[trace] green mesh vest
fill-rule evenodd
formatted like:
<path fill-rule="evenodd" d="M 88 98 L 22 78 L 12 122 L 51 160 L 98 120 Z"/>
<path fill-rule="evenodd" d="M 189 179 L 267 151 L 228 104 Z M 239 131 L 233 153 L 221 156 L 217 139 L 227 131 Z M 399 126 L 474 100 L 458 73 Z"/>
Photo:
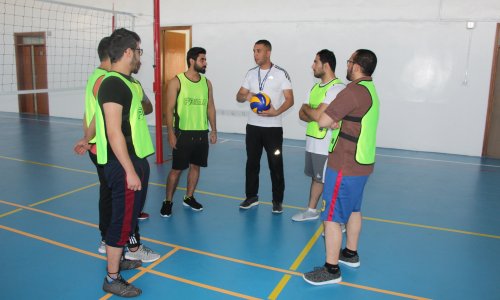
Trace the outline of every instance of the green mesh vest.
<path fill-rule="evenodd" d="M 309 104 L 311 108 L 316 109 L 323 101 L 325 97 L 327 92 L 330 88 L 332 86 L 336 84 L 342 84 L 341 80 L 337 78 L 337 79 L 332 80 L 323 86 L 318 83 L 314 85 L 310 93 L 309 98 Z M 312 137 L 318 139 L 324 139 L 327 133 L 328 128 L 320 128 L 316 121 L 308 122 L 306 133 L 307 136 Z M 333 136 L 338 134 L 338 130 L 332 130 L 332 136 Z"/>
<path fill-rule="evenodd" d="M 200 74 L 200 80 L 197 82 L 193 82 L 186 77 L 184 73 L 181 73 L 177 75 L 180 82 L 180 89 L 177 97 L 176 106 L 174 112 L 174 127 L 181 130 L 197 131 L 200 130 L 208 130 L 208 117 L 207 113 L 209 96 L 208 81 L 204 75 Z"/>
<path fill-rule="evenodd" d="M 127 79 L 117 72 L 108 72 L 103 81 L 107 78 L 113 76 L 120 78 L 128 87 L 132 94 L 132 100 L 129 115 L 129 119 L 131 130 L 132 143 L 137 157 L 144 158 L 154 153 L 154 149 L 146 120 L 142 106 L 143 92 L 140 83 L 136 81 L 132 82 Z M 108 159 L 108 142 L 106 136 L 103 114 L 100 105 L 97 105 L 96 110 L 96 131 L 97 153 L 97 159 L 99 164 L 106 164 Z"/>
<path fill-rule="evenodd" d="M 359 81 L 357 84 L 365 87 L 370 94 L 372 100 L 372 104 L 369 110 L 361 117 L 345 116 L 343 121 L 357 122 L 361 123 L 361 131 L 359 137 L 352 136 L 342 132 L 342 128 L 340 126 L 339 138 L 343 138 L 348 140 L 357 144 L 355 156 L 356 162 L 363 165 L 375 164 L 376 142 L 376 133 L 379 116 L 379 99 L 374 85 L 372 81 Z M 329 151 L 331 152 L 335 149 L 336 141 L 332 140 Z"/>
<path fill-rule="evenodd" d="M 87 127 L 89 127 L 96 110 L 96 106 L 98 106 L 97 100 L 95 96 L 93 91 L 96 81 L 102 76 L 106 75 L 107 71 L 101 68 L 97 68 L 88 79 L 85 92 L 85 120 Z M 96 143 L 96 138 L 94 136 L 88 143 Z"/>

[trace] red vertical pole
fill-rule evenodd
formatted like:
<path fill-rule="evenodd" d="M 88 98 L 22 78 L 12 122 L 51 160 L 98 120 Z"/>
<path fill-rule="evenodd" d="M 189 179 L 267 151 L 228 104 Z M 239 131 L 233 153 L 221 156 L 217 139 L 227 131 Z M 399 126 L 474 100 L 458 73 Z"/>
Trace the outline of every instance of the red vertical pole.
<path fill-rule="evenodd" d="M 156 163 L 159 164 L 163 163 L 163 150 L 162 127 L 162 102 L 161 79 L 160 54 L 160 3 L 159 5 L 160 0 L 154 0 L 154 46 L 155 54 L 154 61 L 155 59 L 154 68 L 155 73 L 154 78 L 153 89 L 155 93 L 155 115 L 156 123 L 155 121 L 156 129 Z"/>
<path fill-rule="evenodd" d="M 113 2 L 112 8 L 113 12 L 112 17 L 112 31 L 110 32 L 114 32 L 115 28 L 115 15 L 114 8 L 114 4 Z"/>

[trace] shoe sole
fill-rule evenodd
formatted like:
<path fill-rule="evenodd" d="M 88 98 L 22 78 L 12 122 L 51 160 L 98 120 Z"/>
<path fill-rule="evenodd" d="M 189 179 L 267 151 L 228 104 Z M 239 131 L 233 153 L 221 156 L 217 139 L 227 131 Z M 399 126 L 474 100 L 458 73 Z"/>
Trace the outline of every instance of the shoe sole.
<path fill-rule="evenodd" d="M 279 211 L 277 211 L 273 210 L 272 213 L 275 214 L 282 214 L 283 210 Z"/>
<path fill-rule="evenodd" d="M 171 216 L 171 214 L 169 215 L 164 214 L 166 215 L 164 215 L 160 213 L 160 216 L 164 218 L 170 218 Z"/>
<path fill-rule="evenodd" d="M 145 218 L 143 218 L 139 217 L 138 220 L 145 220 L 149 219 L 149 217 Z"/>
<path fill-rule="evenodd" d="M 160 257 L 160 256 L 156 258 L 152 259 L 145 260 L 137 259 L 133 257 L 127 256 L 127 252 L 125 255 L 125 259 L 132 260 L 139 260 L 143 262 L 144 263 L 148 263 L 153 262 L 159 259 Z"/>
<path fill-rule="evenodd" d="M 319 219 L 319 215 L 316 217 L 308 218 L 300 219 L 296 219 L 292 218 L 293 221 L 297 222 L 301 222 L 306 221 L 315 220 Z"/>
<path fill-rule="evenodd" d="M 257 202 L 255 202 L 251 204 L 250 205 L 245 207 L 240 205 L 239 208 L 244 209 L 245 209 L 245 210 L 255 206 L 259 205 L 259 204 L 258 200 Z"/>
<path fill-rule="evenodd" d="M 202 211 L 203 209 L 203 207 L 199 209 L 194 208 L 190 206 L 190 205 L 185 203 L 184 201 L 183 204 L 185 207 L 188 207 L 195 211 Z"/>
<path fill-rule="evenodd" d="M 98 253 L 105 254 L 106 254 L 106 250 L 104 248 L 104 250 L 99 247 L 98 249 Z"/>
<path fill-rule="evenodd" d="M 340 277 L 336 279 L 331 280 L 322 282 L 315 282 L 308 280 L 303 274 L 303 279 L 310 284 L 318 286 L 331 284 L 335 284 L 340 282 L 342 281 L 342 277 Z"/>
<path fill-rule="evenodd" d="M 353 268 L 357 268 L 360 267 L 360 262 L 354 263 L 343 261 L 339 259 L 339 263 L 340 263 Z"/>

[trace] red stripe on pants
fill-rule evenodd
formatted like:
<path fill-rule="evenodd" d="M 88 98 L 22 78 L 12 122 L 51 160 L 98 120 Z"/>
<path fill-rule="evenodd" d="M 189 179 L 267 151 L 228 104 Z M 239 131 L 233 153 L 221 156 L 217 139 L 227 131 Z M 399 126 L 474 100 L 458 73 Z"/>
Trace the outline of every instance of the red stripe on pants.
<path fill-rule="evenodd" d="M 134 208 L 135 195 L 134 191 L 127 188 L 127 182 L 125 178 L 125 205 L 125 209 L 123 217 L 122 230 L 120 236 L 120 243 L 124 244 L 128 242 L 130 234 L 131 234 L 131 227 Z"/>
<path fill-rule="evenodd" d="M 336 183 L 334 188 L 334 192 L 332 194 L 332 199 L 330 199 L 330 204 L 327 219 L 327 221 L 332 221 L 333 219 L 334 210 L 336 201 L 337 199 L 341 184 L 342 178 L 342 170 L 340 170 L 337 175 Z"/>

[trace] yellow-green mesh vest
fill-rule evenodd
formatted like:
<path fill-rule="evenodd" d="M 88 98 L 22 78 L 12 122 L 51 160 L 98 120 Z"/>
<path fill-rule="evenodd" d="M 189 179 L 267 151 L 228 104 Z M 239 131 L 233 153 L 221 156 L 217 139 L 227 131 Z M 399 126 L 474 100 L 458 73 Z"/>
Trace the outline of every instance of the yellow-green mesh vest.
<path fill-rule="evenodd" d="M 188 130 L 192 131 L 199 130 L 208 130 L 208 119 L 207 112 L 209 96 L 208 83 L 206 77 L 200 73 L 200 80 L 197 82 L 193 82 L 186 77 L 184 73 L 182 73 L 177 75 L 180 82 L 180 89 L 177 98 L 174 114 L 174 127 L 181 130 Z"/>
<path fill-rule="evenodd" d="M 356 83 L 365 87 L 370 94 L 372 101 L 372 105 L 363 117 L 356 117 L 348 116 L 344 117 L 344 121 L 361 122 L 361 131 L 359 137 L 356 137 L 346 134 L 340 129 L 339 137 L 346 139 L 357 144 L 355 158 L 356 162 L 363 165 L 375 164 L 376 142 L 376 133 L 379 116 L 379 99 L 374 85 L 372 81 L 361 81 Z M 330 153 L 334 150 L 336 143 L 333 139 L 330 145 Z"/>
<path fill-rule="evenodd" d="M 132 93 L 132 100 L 129 115 L 129 119 L 131 130 L 132 143 L 135 151 L 135 155 L 140 158 L 144 158 L 154 153 L 154 149 L 141 102 L 143 98 L 143 92 L 140 83 L 136 81 L 132 82 L 127 79 L 117 72 L 110 72 L 104 77 L 103 82 L 107 78 L 113 76 L 120 78 L 128 87 Z M 104 120 L 102 111 L 99 104 L 96 109 L 96 131 L 97 153 L 97 159 L 99 164 L 106 164 L 108 159 L 107 146 L 108 142 L 106 137 Z"/>
<path fill-rule="evenodd" d="M 323 86 L 322 87 L 319 83 L 315 84 L 311 90 L 309 97 L 309 104 L 311 108 L 316 109 L 323 101 L 327 93 L 331 86 L 335 84 L 340 84 L 342 83 L 340 79 L 337 78 L 332 80 Z M 307 136 L 318 139 L 324 139 L 327 133 L 328 129 L 326 128 L 320 128 L 316 121 L 308 122 L 306 133 Z M 332 136 L 338 134 L 338 130 L 332 130 Z"/>
<path fill-rule="evenodd" d="M 96 110 L 96 106 L 98 106 L 97 100 L 95 96 L 93 91 L 96 81 L 102 76 L 106 75 L 107 71 L 101 68 L 97 68 L 88 79 L 85 92 L 85 112 L 86 124 L 89 128 L 91 120 L 94 116 Z M 95 143 L 96 139 L 94 136 L 88 143 Z"/>

